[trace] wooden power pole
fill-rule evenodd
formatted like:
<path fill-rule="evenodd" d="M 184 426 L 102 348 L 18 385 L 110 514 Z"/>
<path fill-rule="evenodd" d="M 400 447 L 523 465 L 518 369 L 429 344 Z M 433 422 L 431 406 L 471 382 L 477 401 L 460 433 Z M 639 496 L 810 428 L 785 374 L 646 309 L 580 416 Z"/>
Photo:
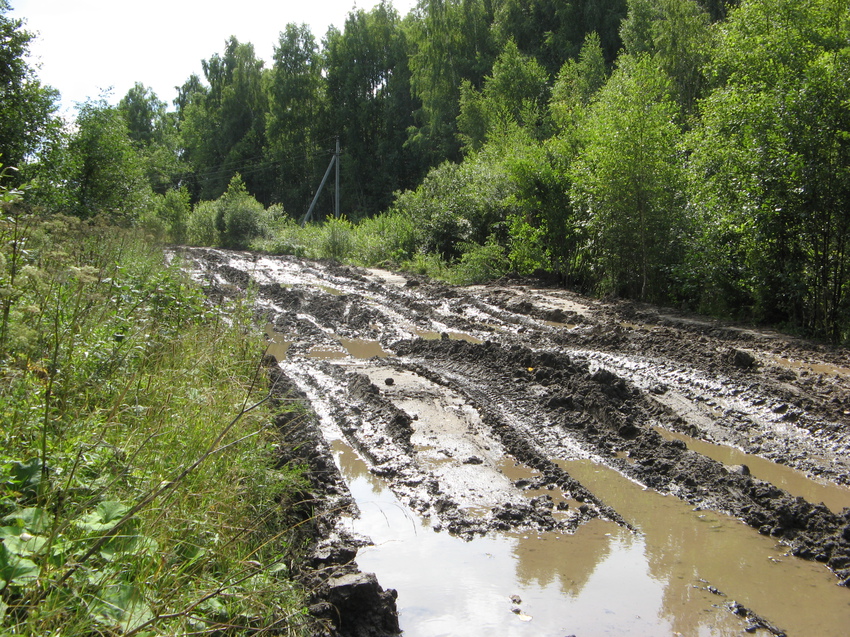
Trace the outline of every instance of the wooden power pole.
<path fill-rule="evenodd" d="M 335 218 L 340 218 L 340 147 L 339 138 L 337 135 L 336 140 L 335 150 L 327 169 L 323 177 L 319 187 L 312 201 L 306 214 L 302 220 L 302 226 L 312 219 L 312 214 L 317 201 L 330 174 L 332 168 L 336 167 L 335 178 L 335 189 L 334 212 Z"/>

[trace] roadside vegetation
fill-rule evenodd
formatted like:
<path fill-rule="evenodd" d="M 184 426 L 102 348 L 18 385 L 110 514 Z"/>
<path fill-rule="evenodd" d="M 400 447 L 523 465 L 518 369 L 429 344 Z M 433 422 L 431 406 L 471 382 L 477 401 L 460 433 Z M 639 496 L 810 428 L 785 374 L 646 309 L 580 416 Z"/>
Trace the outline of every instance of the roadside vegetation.
<path fill-rule="evenodd" d="M 273 426 L 273 412 L 288 408 L 271 400 L 262 358 L 263 338 L 254 324 L 250 299 L 212 307 L 199 287 L 181 272 L 178 261 L 166 267 L 161 247 L 144 234 L 95 219 L 35 215 L 22 209 L 22 192 L 0 186 L 0 421 L 0 635 L 120 635 L 209 634 L 262 628 L 274 634 L 299 634 L 304 600 L 288 571 L 299 547 L 291 544 L 292 508 L 302 486 L 298 467 L 282 466 L 277 451 L 280 433 Z"/>

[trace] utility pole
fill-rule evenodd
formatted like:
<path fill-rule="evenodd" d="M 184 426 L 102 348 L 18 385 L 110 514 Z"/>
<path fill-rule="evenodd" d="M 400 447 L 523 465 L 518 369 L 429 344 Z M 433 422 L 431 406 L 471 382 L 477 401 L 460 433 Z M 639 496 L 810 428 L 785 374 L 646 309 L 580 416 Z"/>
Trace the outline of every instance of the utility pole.
<path fill-rule="evenodd" d="M 340 172 L 339 162 L 340 158 L 340 149 L 339 138 L 337 135 L 335 151 L 308 210 L 302 220 L 302 226 L 312 219 L 313 210 L 333 167 L 336 166 L 335 185 L 335 199 L 334 214 L 337 219 L 340 215 L 340 194 L 339 190 Z"/>
<path fill-rule="evenodd" d="M 339 136 L 336 137 L 335 158 L 336 169 L 335 180 L 335 218 L 340 218 L 340 149 Z"/>

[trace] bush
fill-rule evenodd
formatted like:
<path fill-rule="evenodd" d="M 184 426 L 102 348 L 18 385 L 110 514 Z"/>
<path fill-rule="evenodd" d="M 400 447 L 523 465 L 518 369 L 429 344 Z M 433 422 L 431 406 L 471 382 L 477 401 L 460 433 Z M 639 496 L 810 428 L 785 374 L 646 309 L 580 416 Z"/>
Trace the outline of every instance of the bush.
<path fill-rule="evenodd" d="M 492 234 L 484 245 L 468 243 L 463 245 L 464 251 L 458 263 L 452 268 L 449 278 L 451 282 L 461 285 L 466 285 L 483 283 L 502 276 L 508 271 L 509 267 L 504 248 L 498 243 Z"/>
<path fill-rule="evenodd" d="M 219 245 L 220 241 L 219 232 L 216 225 L 217 213 L 217 209 L 216 202 L 203 201 L 197 203 L 192 210 L 187 220 L 186 235 L 186 240 L 190 245 L 205 246 L 214 246 Z"/>
<path fill-rule="evenodd" d="M 227 191 L 216 202 L 216 227 L 219 233 L 223 247 L 234 249 L 247 249 L 251 241 L 261 233 L 261 221 L 265 213 L 263 206 L 253 197 L 248 193 L 241 176 L 237 173 L 231 180 Z"/>
<path fill-rule="evenodd" d="M 392 264 L 398 264 L 412 258 L 416 250 L 417 244 L 416 224 L 411 217 L 399 213 L 387 212 L 372 218 L 363 219 L 358 225 L 354 227 L 352 253 L 353 258 L 358 264 L 368 266 Z"/>
<path fill-rule="evenodd" d="M 322 227 L 322 233 L 319 248 L 321 257 L 341 261 L 347 257 L 351 249 L 352 243 L 352 223 L 343 218 L 335 219 L 331 218 L 326 221 Z"/>
<path fill-rule="evenodd" d="M 174 243 L 183 244 L 187 239 L 187 222 L 191 210 L 190 203 L 190 195 L 186 187 L 169 190 L 163 195 L 156 198 L 155 207 L 156 215 L 164 226 L 168 237 Z"/>

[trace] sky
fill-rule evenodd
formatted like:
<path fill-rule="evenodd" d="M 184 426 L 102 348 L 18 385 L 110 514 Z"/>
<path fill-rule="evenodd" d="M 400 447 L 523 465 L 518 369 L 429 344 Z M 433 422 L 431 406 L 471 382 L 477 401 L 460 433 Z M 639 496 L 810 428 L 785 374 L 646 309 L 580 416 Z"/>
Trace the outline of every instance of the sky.
<path fill-rule="evenodd" d="M 280 33 L 288 23 L 309 24 L 319 43 L 330 25 L 343 29 L 346 15 L 354 8 L 370 10 L 378 0 L 205 0 L 146 0 L 139 2 L 124 0 L 9 0 L 12 10 L 7 17 L 25 19 L 25 29 L 37 35 L 30 45 L 30 63 L 37 67 L 40 81 L 61 91 L 63 110 L 70 110 L 77 103 L 99 98 L 104 91 L 111 88 L 110 103 L 117 103 L 137 81 L 149 87 L 170 106 L 177 93 L 176 89 L 194 72 L 202 77 L 201 60 L 223 52 L 225 40 L 233 34 L 241 42 L 252 42 L 257 56 L 271 66 L 272 54 Z M 402 17 L 416 4 L 416 0 L 392 0 L 393 5 Z"/>

